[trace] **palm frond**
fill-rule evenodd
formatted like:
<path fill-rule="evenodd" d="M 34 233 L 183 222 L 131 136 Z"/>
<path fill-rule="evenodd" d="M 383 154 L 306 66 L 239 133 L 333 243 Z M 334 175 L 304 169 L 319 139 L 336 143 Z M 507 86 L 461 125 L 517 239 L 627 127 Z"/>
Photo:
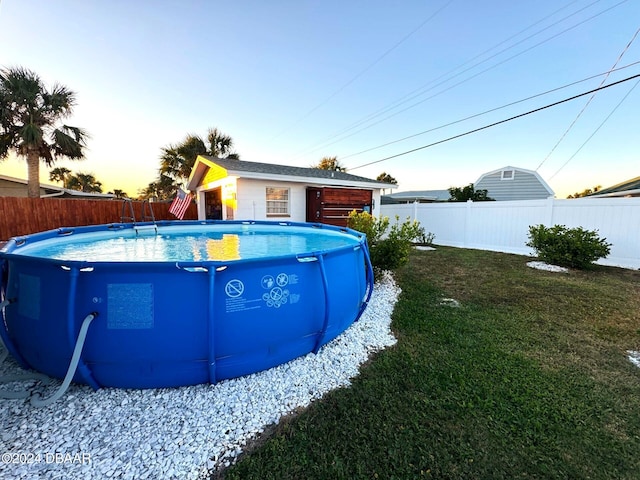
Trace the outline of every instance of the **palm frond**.
<path fill-rule="evenodd" d="M 70 90 L 66 87 L 59 84 L 55 84 L 49 93 L 48 91 L 42 91 L 43 107 L 47 114 L 56 117 L 67 117 L 71 112 L 76 103 L 75 97 L 75 93 Z"/>
<path fill-rule="evenodd" d="M 82 130 L 75 127 L 62 126 L 53 130 L 52 133 L 53 142 L 51 146 L 55 157 L 59 157 L 62 156 L 71 159 L 80 159 L 84 158 L 84 151 L 86 134 Z"/>
<path fill-rule="evenodd" d="M 33 123 L 28 123 L 23 125 L 20 133 L 20 141 L 28 148 L 37 147 L 43 140 L 43 133 L 42 128 L 37 125 Z"/>

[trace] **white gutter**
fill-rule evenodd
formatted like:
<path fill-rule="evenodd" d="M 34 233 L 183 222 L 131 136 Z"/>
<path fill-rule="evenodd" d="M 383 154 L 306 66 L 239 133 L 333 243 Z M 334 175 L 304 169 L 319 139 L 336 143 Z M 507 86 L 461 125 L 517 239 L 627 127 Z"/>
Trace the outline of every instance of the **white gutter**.
<path fill-rule="evenodd" d="M 50 194 L 42 195 L 41 194 L 40 198 L 46 198 L 55 197 L 59 196 L 64 195 L 65 192 L 63 191 L 58 191 L 60 192 Z"/>

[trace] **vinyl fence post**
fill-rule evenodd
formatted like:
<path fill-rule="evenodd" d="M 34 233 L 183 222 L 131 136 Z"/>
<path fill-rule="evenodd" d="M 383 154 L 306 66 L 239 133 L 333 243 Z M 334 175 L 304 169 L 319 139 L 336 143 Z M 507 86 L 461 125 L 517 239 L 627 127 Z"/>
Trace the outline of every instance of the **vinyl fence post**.
<path fill-rule="evenodd" d="M 468 247 L 470 231 L 469 233 L 470 228 L 469 225 L 470 225 L 472 212 L 471 211 L 473 207 L 473 202 L 470 198 L 466 203 L 465 215 L 464 222 L 464 228 L 463 247 L 466 248 Z"/>
<path fill-rule="evenodd" d="M 550 227 L 553 226 L 554 203 L 554 198 L 552 197 L 548 197 L 547 199 L 546 212 L 546 226 Z"/>

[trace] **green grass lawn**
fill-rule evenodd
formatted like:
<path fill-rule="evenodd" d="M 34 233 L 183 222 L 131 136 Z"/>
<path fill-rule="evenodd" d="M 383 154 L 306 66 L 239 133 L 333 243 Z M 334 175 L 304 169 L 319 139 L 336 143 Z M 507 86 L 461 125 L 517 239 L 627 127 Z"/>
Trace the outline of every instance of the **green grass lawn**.
<path fill-rule="evenodd" d="M 640 271 L 595 266 L 592 270 L 551 273 L 526 267 L 527 257 L 481 251 L 439 247 L 434 251 L 412 253 L 409 265 L 394 274 L 402 292 L 394 312 L 392 327 L 399 343 L 375 356 L 349 388 L 336 390 L 301 413 L 281 422 L 234 466 L 217 475 L 230 479 L 402 479 L 425 478 L 452 479 L 640 479 L 640 369 L 627 360 L 626 350 L 640 350 Z M 456 299 L 461 307 L 443 304 L 442 298 Z"/>

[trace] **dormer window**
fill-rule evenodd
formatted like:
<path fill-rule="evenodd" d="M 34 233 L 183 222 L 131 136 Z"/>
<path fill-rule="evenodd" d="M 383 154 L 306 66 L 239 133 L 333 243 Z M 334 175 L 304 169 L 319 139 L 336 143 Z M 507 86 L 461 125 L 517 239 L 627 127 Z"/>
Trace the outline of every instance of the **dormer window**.
<path fill-rule="evenodd" d="M 511 170 L 502 170 L 501 175 L 501 180 L 513 180 L 514 178 L 514 170 L 510 169 Z"/>

